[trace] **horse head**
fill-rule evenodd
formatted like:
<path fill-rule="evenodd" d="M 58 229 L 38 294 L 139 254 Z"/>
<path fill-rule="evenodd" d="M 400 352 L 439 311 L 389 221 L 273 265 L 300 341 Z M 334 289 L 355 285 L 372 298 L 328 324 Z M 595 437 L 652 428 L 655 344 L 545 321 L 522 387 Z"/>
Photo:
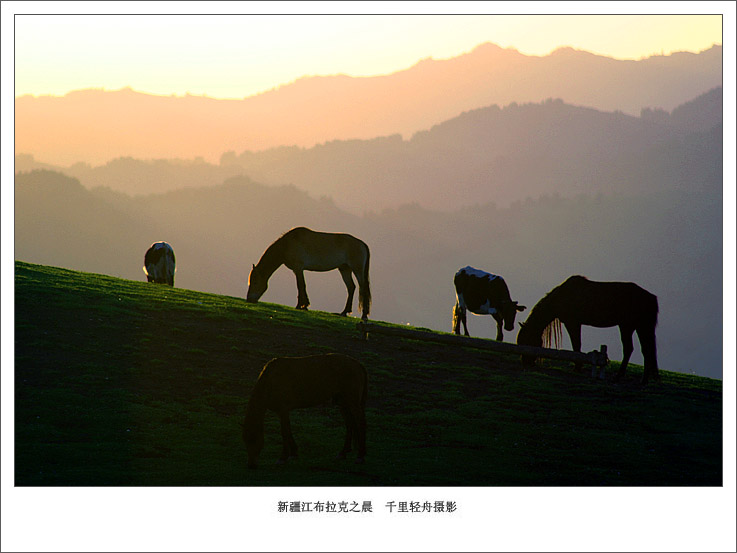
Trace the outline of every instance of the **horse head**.
<path fill-rule="evenodd" d="M 517 339 L 517 345 L 523 345 L 537 347 L 542 347 L 542 337 L 536 337 L 529 326 L 521 322 L 519 323 L 520 329 Z M 522 355 L 521 357 L 522 365 L 526 367 L 534 365 L 537 357 L 530 355 Z"/>
<path fill-rule="evenodd" d="M 520 322 L 519 324 L 520 328 L 517 338 L 517 344 L 536 347 L 542 347 L 542 334 L 533 332 L 532 328 L 528 324 Z"/>
<path fill-rule="evenodd" d="M 263 428 L 259 429 L 255 427 L 244 424 L 242 436 L 247 449 L 248 461 L 248 468 L 256 468 L 257 466 L 258 458 L 264 446 L 264 439 Z"/>
<path fill-rule="evenodd" d="M 510 331 L 514 330 L 514 325 L 517 312 L 525 311 L 526 306 L 520 306 L 517 301 L 511 301 L 511 300 L 501 304 L 501 314 L 504 321 L 504 326 L 505 330 Z"/>
<path fill-rule="evenodd" d="M 268 286 L 268 279 L 262 275 L 260 270 L 254 264 L 249 275 L 248 282 L 248 289 L 246 297 L 246 301 L 252 303 L 256 303 L 265 292 Z"/>

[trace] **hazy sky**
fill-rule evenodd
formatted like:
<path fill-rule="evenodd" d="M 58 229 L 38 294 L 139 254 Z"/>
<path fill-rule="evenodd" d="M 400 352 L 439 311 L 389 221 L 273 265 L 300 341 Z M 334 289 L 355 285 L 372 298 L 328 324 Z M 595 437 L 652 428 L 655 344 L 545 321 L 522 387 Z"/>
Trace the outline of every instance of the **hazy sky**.
<path fill-rule="evenodd" d="M 423 58 L 445 59 L 467 52 L 486 41 L 530 55 L 545 55 L 563 45 L 621 59 L 634 59 L 677 51 L 697 52 L 722 42 L 722 19 L 721 15 L 241 15 L 15 15 L 15 95 L 59 95 L 86 87 L 116 90 L 125 87 L 152 94 L 205 95 L 216 98 L 240 98 L 268 90 L 306 75 L 346 74 L 356 76 L 386 74 L 410 67 Z M 485 3 L 458 4 L 470 11 L 484 11 Z M 104 10 L 108 7 L 94 2 L 94 9 L 82 3 L 79 12 Z M 417 8 L 401 2 L 384 7 L 391 10 Z M 356 9 L 363 5 L 340 4 L 340 8 Z M 508 10 L 520 7 L 513 3 L 500 5 Z M 111 12 L 122 6 L 112 2 Z M 668 8 L 662 4 L 649 12 Z M 432 3 L 422 3 L 423 7 L 433 8 Z M 229 7 L 237 12 L 238 2 Z"/>

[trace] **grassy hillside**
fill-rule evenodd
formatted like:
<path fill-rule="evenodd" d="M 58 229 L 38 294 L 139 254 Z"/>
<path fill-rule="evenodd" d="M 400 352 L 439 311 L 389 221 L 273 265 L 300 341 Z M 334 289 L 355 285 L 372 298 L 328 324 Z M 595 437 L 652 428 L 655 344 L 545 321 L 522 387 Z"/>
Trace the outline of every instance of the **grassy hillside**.
<path fill-rule="evenodd" d="M 356 319 L 265 303 L 250 305 L 242 299 L 17 262 L 15 294 L 15 485 L 339 486 L 720 485 L 722 481 L 722 382 L 663 371 L 662 383 L 641 387 L 636 366 L 621 384 L 595 381 L 567 366 L 550 363 L 524 371 L 515 356 L 377 335 L 363 342 L 355 328 Z M 285 466 L 276 465 L 281 443 L 276 415 L 266 415 L 266 443 L 258 470 L 248 470 L 240 428 L 249 394 L 262 365 L 273 357 L 337 351 L 357 357 L 369 370 L 367 462 L 362 465 L 335 459 L 343 438 L 342 418 L 336 408 L 324 407 L 293 412 L 292 425 L 302 458 Z"/>

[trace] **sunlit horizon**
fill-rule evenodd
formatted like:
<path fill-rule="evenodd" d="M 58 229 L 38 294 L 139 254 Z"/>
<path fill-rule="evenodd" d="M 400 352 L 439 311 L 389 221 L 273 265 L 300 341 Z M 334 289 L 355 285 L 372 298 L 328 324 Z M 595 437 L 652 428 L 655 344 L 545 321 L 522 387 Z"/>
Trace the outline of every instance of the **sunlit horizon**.
<path fill-rule="evenodd" d="M 283 87 L 305 77 L 343 75 L 354 77 L 382 76 L 406 70 L 428 58 L 443 60 L 465 55 L 487 42 L 529 56 L 545 56 L 561 48 L 570 48 L 620 60 L 635 60 L 681 52 L 697 53 L 722 44 L 722 15 L 414 15 L 396 16 L 374 15 L 250 15 L 246 16 L 128 15 L 17 15 L 15 27 L 15 96 L 63 96 L 73 91 L 92 89 L 114 91 L 128 88 L 143 93 L 162 96 L 203 96 L 215 99 L 242 99 Z"/>

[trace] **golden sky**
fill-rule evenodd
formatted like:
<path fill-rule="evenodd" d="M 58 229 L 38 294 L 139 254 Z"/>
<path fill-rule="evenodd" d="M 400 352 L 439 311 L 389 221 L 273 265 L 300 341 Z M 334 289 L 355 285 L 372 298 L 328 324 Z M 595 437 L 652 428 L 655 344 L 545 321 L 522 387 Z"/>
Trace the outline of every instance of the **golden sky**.
<path fill-rule="evenodd" d="M 196 15 L 118 15 L 15 15 L 15 95 L 58 95 L 84 88 L 115 90 L 125 87 L 152 94 L 201 95 L 217 98 L 243 98 L 293 81 L 303 76 L 343 74 L 361 76 L 386 74 L 408 68 L 423 58 L 443 59 L 458 56 L 487 41 L 529 55 L 545 55 L 559 47 L 567 46 L 620 59 L 634 59 L 680 51 L 698 52 L 722 42 L 722 15 Z M 458 3 L 456 9 L 479 10 L 487 3 Z M 407 4 L 401 2 L 384 7 L 396 10 Z M 106 8 L 105 3 L 95 3 L 95 11 Z M 500 4 L 512 10 L 516 3 Z M 94 11 L 82 4 L 79 11 Z M 422 3 L 423 7 L 434 8 L 433 3 Z M 596 2 L 586 6 L 597 9 Z M 657 9 L 669 7 L 664 2 Z"/>

